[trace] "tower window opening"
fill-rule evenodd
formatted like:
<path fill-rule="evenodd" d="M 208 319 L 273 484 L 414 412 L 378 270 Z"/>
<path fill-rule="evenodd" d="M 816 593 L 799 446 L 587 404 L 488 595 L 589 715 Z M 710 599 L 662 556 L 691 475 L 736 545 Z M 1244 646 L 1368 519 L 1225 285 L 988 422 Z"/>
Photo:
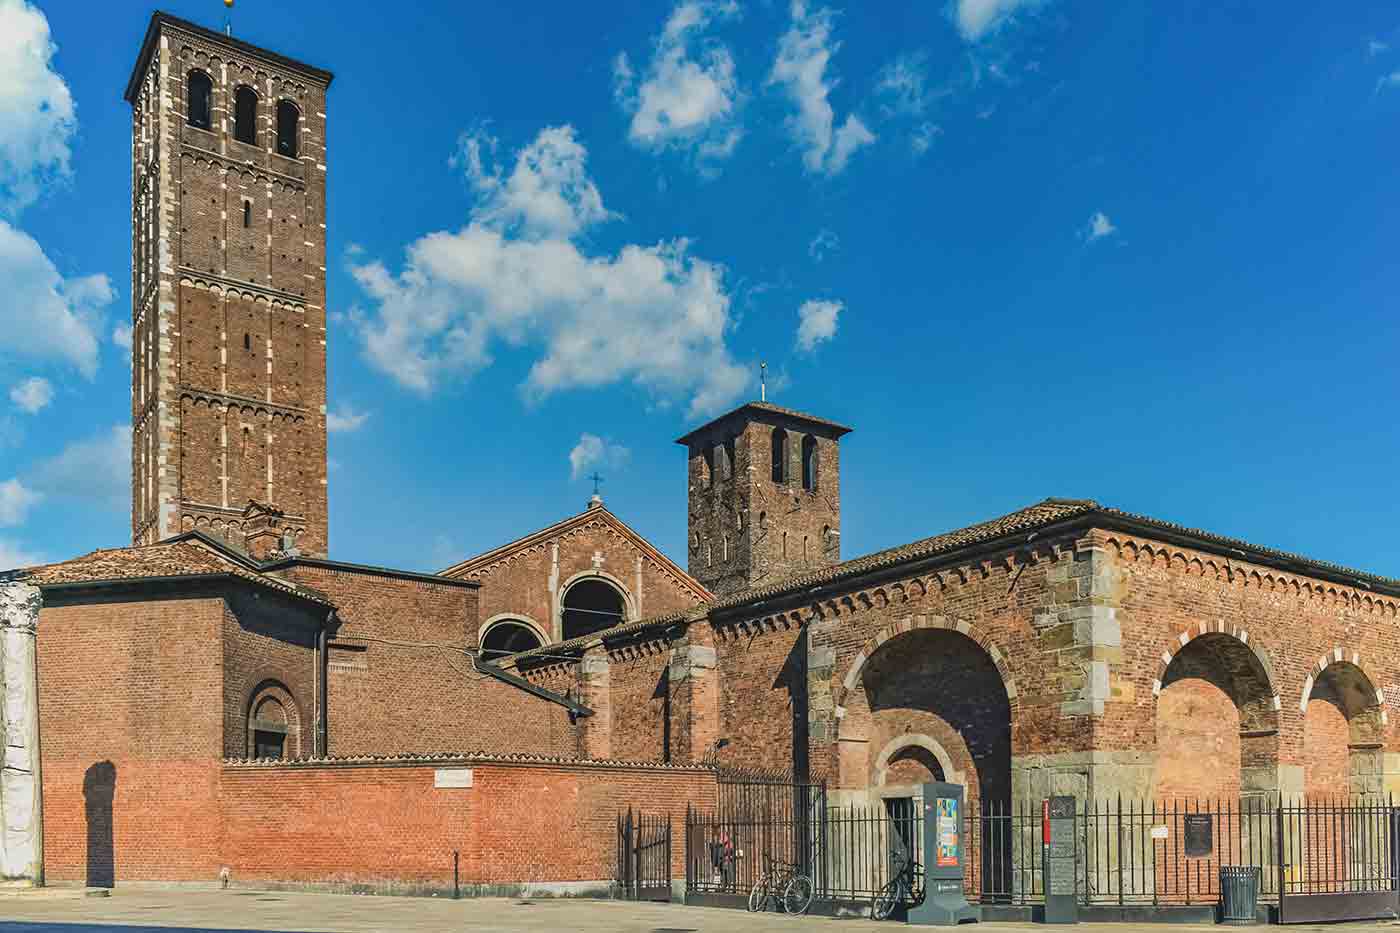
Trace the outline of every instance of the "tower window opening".
<path fill-rule="evenodd" d="M 245 333 L 243 342 L 245 350 L 251 350 L 251 338 L 249 333 Z"/>
<path fill-rule="evenodd" d="M 212 80 L 206 73 L 196 71 L 190 73 L 187 80 L 187 125 L 206 130 L 211 129 L 211 118 Z"/>
<path fill-rule="evenodd" d="M 234 136 L 237 141 L 256 146 L 256 128 L 257 94 L 250 86 L 239 86 L 235 93 L 235 115 Z"/>
<path fill-rule="evenodd" d="M 722 560 L 726 562 L 729 558 L 729 546 L 728 548 L 729 540 L 727 533 L 726 535 L 722 536 Z"/>
<path fill-rule="evenodd" d="M 803 488 L 808 491 L 815 491 L 817 487 L 818 458 L 817 453 L 818 446 L 815 438 L 809 435 L 804 438 L 802 445 L 802 472 Z"/>
<path fill-rule="evenodd" d="M 805 563 L 809 556 L 808 537 L 804 535 L 802 541 L 802 557 Z"/>
<path fill-rule="evenodd" d="M 277 153 L 290 158 L 296 158 L 298 154 L 298 135 L 299 113 L 295 105 L 284 99 L 278 103 L 276 112 L 277 128 Z"/>
<path fill-rule="evenodd" d="M 735 438 L 731 436 L 725 442 L 725 479 L 732 479 L 735 473 L 737 465 L 736 460 L 736 443 Z"/>
<path fill-rule="evenodd" d="M 711 487 L 714 474 L 714 447 L 707 446 L 703 449 L 701 470 L 702 474 L 702 485 L 706 488 Z"/>
<path fill-rule="evenodd" d="M 252 211 L 252 205 L 251 201 L 245 200 L 243 203 L 243 225 L 245 229 L 251 227 Z"/>
<path fill-rule="evenodd" d="M 787 541 L 788 533 L 783 531 L 781 541 L 781 555 L 784 559 L 788 556 Z"/>
<path fill-rule="evenodd" d="M 780 484 L 784 483 L 787 477 L 786 464 L 787 432 L 781 428 L 775 428 L 772 433 L 771 444 L 772 482 Z"/>

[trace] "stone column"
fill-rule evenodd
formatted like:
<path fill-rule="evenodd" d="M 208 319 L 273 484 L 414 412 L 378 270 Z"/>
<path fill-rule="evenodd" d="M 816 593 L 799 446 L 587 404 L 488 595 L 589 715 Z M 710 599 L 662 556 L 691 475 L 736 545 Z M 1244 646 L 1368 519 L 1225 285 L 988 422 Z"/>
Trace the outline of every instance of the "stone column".
<path fill-rule="evenodd" d="M 595 760 L 611 759 L 610 662 L 605 647 L 599 643 L 585 651 L 580 663 L 581 703 L 593 710 L 593 715 L 580 719 L 581 738 L 580 751 L 584 758 Z"/>
<path fill-rule="evenodd" d="M 717 653 L 714 647 L 703 643 L 699 625 L 693 625 L 687 635 L 687 642 L 676 646 L 673 650 L 667 674 L 673 721 L 673 760 L 683 763 L 702 763 L 719 737 L 719 692 L 716 680 Z"/>
<path fill-rule="evenodd" d="M 43 884 L 42 825 L 36 639 L 41 599 L 40 589 L 22 583 L 0 584 L 0 743 L 3 747 L 3 759 L 0 763 L 0 882 L 24 882 L 36 886 Z"/>

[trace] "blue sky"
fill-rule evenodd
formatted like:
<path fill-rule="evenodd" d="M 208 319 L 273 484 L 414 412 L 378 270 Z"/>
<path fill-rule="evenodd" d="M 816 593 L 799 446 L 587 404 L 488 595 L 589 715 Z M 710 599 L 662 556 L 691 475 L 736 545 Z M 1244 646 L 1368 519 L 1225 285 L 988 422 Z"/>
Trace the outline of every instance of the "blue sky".
<path fill-rule="evenodd" d="M 843 445 L 843 551 L 848 557 L 980 520 L 1052 495 L 1080 497 L 1400 577 L 1396 350 L 1400 348 L 1400 171 L 1400 14 L 1392 4 L 1066 2 L 1026 0 L 804 4 L 742 0 L 591 4 L 299 2 L 293 18 L 282 3 L 238 0 L 236 35 L 337 73 L 329 101 L 330 492 L 332 557 L 434 570 L 583 508 L 597 467 L 609 507 L 683 563 L 686 455 L 672 439 L 757 391 L 758 360 L 769 362 L 771 400 L 854 425 Z M 144 4 L 0 0 L 0 292 L 0 401 L 0 565 L 127 542 L 129 371 L 120 327 L 129 319 L 129 107 L 120 97 L 152 9 Z M 168 11 L 219 28 L 224 10 L 215 0 L 175 0 Z"/>

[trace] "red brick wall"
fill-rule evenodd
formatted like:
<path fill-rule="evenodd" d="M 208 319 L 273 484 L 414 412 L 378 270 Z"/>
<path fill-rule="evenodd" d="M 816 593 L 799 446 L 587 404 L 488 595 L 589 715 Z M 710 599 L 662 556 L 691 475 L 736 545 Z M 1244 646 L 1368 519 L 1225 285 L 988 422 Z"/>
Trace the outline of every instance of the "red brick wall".
<path fill-rule="evenodd" d="M 1239 763 L 1241 759 L 1240 714 L 1230 696 L 1220 687 L 1203 679 L 1187 678 L 1164 688 L 1158 700 L 1156 727 L 1157 768 L 1155 795 L 1157 799 L 1232 799 L 1240 793 Z"/>
<path fill-rule="evenodd" d="M 209 816 L 217 811 L 218 760 L 223 748 L 222 651 L 223 600 L 216 598 L 126 600 L 113 598 L 83 605 L 61 605 L 52 596 L 41 614 L 38 635 L 39 700 L 42 755 L 46 877 L 56 881 L 102 881 L 115 871 L 118 878 L 209 877 L 217 866 L 218 826 Z"/>
<path fill-rule="evenodd" d="M 602 556 L 601 570 L 621 586 L 632 602 L 633 619 L 661 615 L 695 605 L 700 599 L 691 587 L 679 579 L 671 569 L 614 527 L 608 517 L 601 514 L 557 534 L 527 541 L 515 549 L 503 551 L 487 564 L 466 568 L 451 574 L 480 582 L 480 625 L 502 614 L 531 620 L 549 640 L 561 639 L 554 617 L 555 593 L 551 591 L 551 578 L 560 591 L 574 575 L 593 571 L 595 553 Z M 554 567 L 554 546 L 558 546 L 558 567 Z"/>
<path fill-rule="evenodd" d="M 1347 797 L 1350 786 L 1350 768 L 1348 744 L 1350 740 L 1350 731 L 1347 717 L 1338 705 L 1326 699 L 1314 698 L 1309 701 L 1304 718 L 1304 735 L 1303 746 L 1305 751 L 1304 792 L 1307 797 L 1320 798 Z"/>
<path fill-rule="evenodd" d="M 404 764 L 317 763 L 274 765 L 212 765 L 200 781 L 213 793 L 205 799 L 200 830 L 186 842 L 162 830 L 166 820 L 144 820 L 122 850 L 151 853 L 143 875 L 127 874 L 125 857 L 119 856 L 117 879 L 214 880 L 221 866 L 229 867 L 234 883 L 277 882 L 389 891 L 452 886 L 452 851 L 460 853 L 461 882 L 466 886 L 609 881 L 615 869 L 616 816 L 629 806 L 673 816 L 673 878 L 684 878 L 683 843 L 685 806 L 714 807 L 716 790 L 713 772 L 569 763 L 442 761 Z M 434 772 L 439 767 L 472 768 L 473 788 L 434 788 Z M 143 772 L 142 783 L 149 786 L 160 781 L 157 772 Z"/>
<path fill-rule="evenodd" d="M 336 756 L 459 753 L 487 750 L 570 756 L 576 755 L 577 737 L 565 708 L 478 673 L 464 649 L 476 646 L 477 590 L 454 583 L 437 583 L 345 569 L 333 569 L 302 564 L 287 569 L 286 576 L 328 594 L 338 608 L 339 628 L 331 638 L 328 689 L 329 754 Z"/>

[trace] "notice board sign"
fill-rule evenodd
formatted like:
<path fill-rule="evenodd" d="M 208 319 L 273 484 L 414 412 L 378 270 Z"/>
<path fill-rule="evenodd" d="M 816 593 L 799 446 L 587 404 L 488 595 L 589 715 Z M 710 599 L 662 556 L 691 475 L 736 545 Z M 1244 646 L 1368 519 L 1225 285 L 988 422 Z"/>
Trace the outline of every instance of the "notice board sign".
<path fill-rule="evenodd" d="M 1213 819 L 1211 814 L 1183 814 L 1184 855 L 1188 858 L 1210 858 L 1213 853 Z"/>
<path fill-rule="evenodd" d="M 954 797 L 937 797 L 936 802 L 937 836 L 936 865 L 940 867 L 955 867 L 959 865 L 959 831 L 961 824 L 958 799 Z"/>

